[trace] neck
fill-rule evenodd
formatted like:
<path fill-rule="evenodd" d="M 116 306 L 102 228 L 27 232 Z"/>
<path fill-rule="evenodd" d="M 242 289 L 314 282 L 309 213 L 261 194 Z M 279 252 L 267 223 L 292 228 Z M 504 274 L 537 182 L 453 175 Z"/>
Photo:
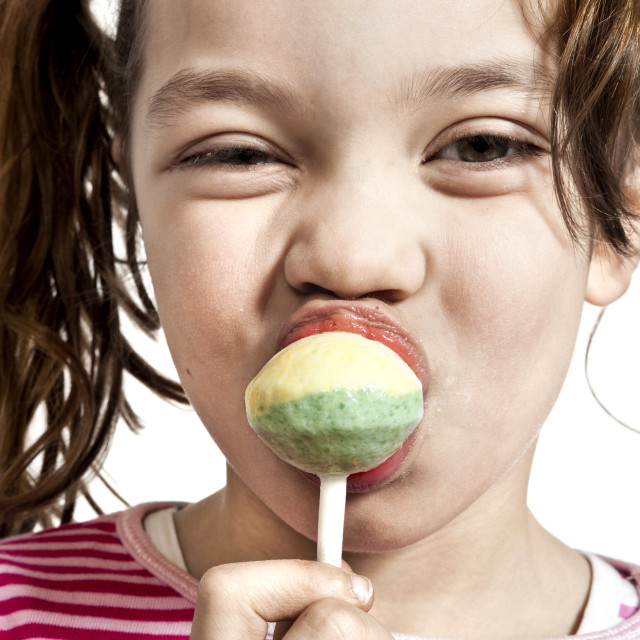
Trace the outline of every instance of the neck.
<path fill-rule="evenodd" d="M 475 640 L 561 637 L 576 633 L 588 594 L 590 575 L 588 563 L 584 558 L 558 541 L 538 523 L 526 506 L 526 485 L 515 489 L 521 496 L 515 500 L 513 484 L 498 483 L 466 511 L 444 528 L 415 544 L 389 553 L 366 555 L 346 553 L 345 558 L 355 572 L 368 576 L 374 584 L 375 602 L 371 612 L 385 627 L 400 633 Z"/>
<path fill-rule="evenodd" d="M 226 563 L 276 559 L 315 559 L 315 543 L 299 534 L 274 515 L 247 487 L 228 466 L 226 486 L 220 491 L 199 502 L 182 509 L 176 517 L 176 528 L 189 573 L 198 579 L 211 567 Z"/>

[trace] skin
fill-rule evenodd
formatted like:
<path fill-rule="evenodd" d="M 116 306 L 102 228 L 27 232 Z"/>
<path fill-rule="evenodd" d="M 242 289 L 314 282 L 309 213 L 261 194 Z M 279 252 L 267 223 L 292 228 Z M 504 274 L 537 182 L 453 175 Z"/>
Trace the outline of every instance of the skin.
<path fill-rule="evenodd" d="M 537 435 L 559 391 L 568 367 L 584 299 L 606 305 L 625 290 L 632 268 L 602 248 L 595 252 L 570 242 L 553 196 L 549 159 L 548 106 L 543 92 L 528 86 L 503 86 L 453 95 L 436 91 L 417 97 L 412 89 L 433 86 L 434 74 L 444 67 L 497 63 L 498 68 L 519 63 L 516 78 L 526 81 L 533 63 L 552 74 L 547 44 L 515 0 L 472 0 L 315 2 L 232 0 L 153 0 L 148 9 L 143 72 L 134 103 L 129 158 L 151 272 L 164 329 L 185 391 L 230 464 L 226 489 L 180 512 L 176 524 L 190 573 L 202 579 L 193 637 L 262 637 L 265 620 L 296 620 L 286 637 L 389 637 L 389 631 L 458 638 L 529 638 L 561 636 L 576 630 L 591 579 L 585 559 L 544 532 L 526 508 L 527 483 Z M 243 389 L 272 354 L 281 325 L 305 303 L 357 300 L 396 319 L 425 350 L 430 376 L 424 420 L 402 468 L 394 480 L 375 492 L 349 496 L 346 519 L 344 559 L 374 582 L 376 597 L 357 599 L 349 573 L 308 561 L 315 557 L 317 487 L 269 451 L 246 424 Z M 267 103 L 208 98 L 189 103 L 160 91 L 178 72 L 247 69 L 282 91 Z M 467 162 L 460 139 L 479 134 L 512 139 L 493 162 Z M 245 155 L 204 163 L 202 153 L 238 146 L 255 150 Z"/>

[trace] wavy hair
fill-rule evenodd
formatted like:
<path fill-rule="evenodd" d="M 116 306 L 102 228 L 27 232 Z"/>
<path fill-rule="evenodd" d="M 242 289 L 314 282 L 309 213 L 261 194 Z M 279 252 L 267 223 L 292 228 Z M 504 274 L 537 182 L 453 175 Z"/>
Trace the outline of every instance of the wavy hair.
<path fill-rule="evenodd" d="M 160 327 L 157 313 L 143 284 L 138 253 L 137 216 L 122 185 L 111 152 L 114 132 L 118 125 L 106 95 L 113 92 L 117 63 L 112 43 L 94 23 L 87 0 L 2 0 L 0 7 L 0 199 L 0 537 L 71 520 L 79 491 L 89 497 L 83 480 L 91 470 L 98 471 L 117 421 L 121 418 L 133 429 L 140 424 L 123 392 L 124 373 L 129 373 L 160 395 L 178 402 L 186 401 L 181 387 L 158 373 L 138 355 L 122 332 L 122 313 L 127 315 L 142 330 L 150 334 Z M 35 418 L 45 425 L 40 434 L 33 431 Z M 118 241 L 125 255 L 117 256 Z"/>
<path fill-rule="evenodd" d="M 595 224 L 595 241 L 608 243 L 620 254 L 626 256 L 637 253 L 638 247 L 634 240 L 634 226 L 637 220 L 628 182 L 640 163 L 638 152 L 640 144 L 640 3 L 636 0 L 562 0 L 558 6 L 550 28 L 560 54 L 552 105 L 552 167 L 557 198 L 567 226 L 574 239 L 578 239 L 585 228 L 580 222 L 586 210 Z M 635 184 L 636 198 L 640 184 Z"/>

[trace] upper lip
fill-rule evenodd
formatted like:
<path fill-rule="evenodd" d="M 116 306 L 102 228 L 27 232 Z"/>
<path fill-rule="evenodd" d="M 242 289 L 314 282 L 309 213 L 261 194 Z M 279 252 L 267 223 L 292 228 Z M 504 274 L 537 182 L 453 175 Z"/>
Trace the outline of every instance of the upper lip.
<path fill-rule="evenodd" d="M 384 309 L 384 305 L 378 300 L 338 301 L 318 300 L 313 300 L 308 302 L 294 312 L 284 324 L 278 335 L 276 342 L 276 352 L 281 349 L 287 337 L 293 332 L 309 324 L 322 321 L 342 313 L 346 314 L 354 320 L 356 325 L 360 324 L 364 327 L 376 328 L 391 333 L 398 342 L 399 349 L 398 354 L 407 362 L 423 385 L 423 393 L 426 393 L 428 378 L 427 360 L 423 347 L 419 342 L 400 322 Z"/>

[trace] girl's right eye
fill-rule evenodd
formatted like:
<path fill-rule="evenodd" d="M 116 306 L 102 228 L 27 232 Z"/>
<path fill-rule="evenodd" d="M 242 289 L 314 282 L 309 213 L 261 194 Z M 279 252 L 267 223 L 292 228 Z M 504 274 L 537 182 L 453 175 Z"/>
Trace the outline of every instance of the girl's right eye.
<path fill-rule="evenodd" d="M 264 138 L 247 134 L 230 132 L 211 136 L 198 142 L 194 141 L 172 160 L 166 168 L 183 187 L 199 197 L 214 199 L 240 199 L 272 194 L 290 188 L 295 184 L 296 172 L 296 164 L 284 150 Z"/>
<path fill-rule="evenodd" d="M 177 167 L 197 167 L 207 165 L 211 165 L 230 170 L 249 170 L 257 166 L 272 163 L 278 161 L 274 155 L 263 149 L 246 146 L 237 145 L 235 146 L 226 146 L 206 151 L 193 153 L 178 161 L 174 166 Z"/>

